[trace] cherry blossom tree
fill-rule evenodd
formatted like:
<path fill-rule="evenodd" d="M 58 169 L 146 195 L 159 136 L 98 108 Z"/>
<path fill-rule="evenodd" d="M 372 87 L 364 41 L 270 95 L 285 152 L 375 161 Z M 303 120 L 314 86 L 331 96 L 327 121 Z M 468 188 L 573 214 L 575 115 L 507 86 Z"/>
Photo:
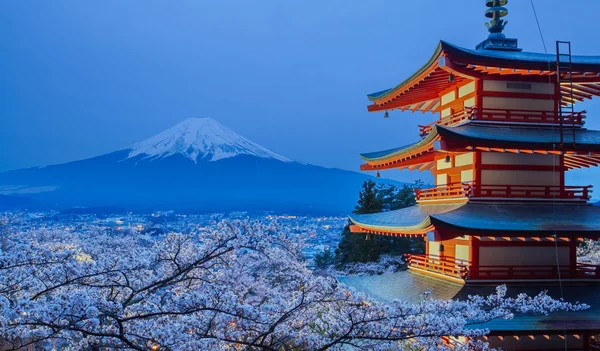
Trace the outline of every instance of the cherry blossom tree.
<path fill-rule="evenodd" d="M 75 231 L 37 230 L 12 233 L 0 239 L 0 349 L 15 350 L 34 343 L 40 347 L 59 347 L 66 350 L 103 350 L 107 349 L 160 350 L 343 350 L 354 348 L 368 350 L 406 349 L 451 350 L 441 342 L 441 336 L 478 336 L 487 334 L 487 330 L 477 329 L 475 325 L 497 318 L 511 318 L 515 312 L 547 313 L 558 310 L 579 310 L 587 307 L 554 300 L 547 295 L 507 297 L 505 287 L 498 288 L 496 294 L 486 297 L 474 296 L 465 301 L 438 301 L 425 296 L 419 305 L 396 301 L 390 304 L 378 302 L 339 283 L 334 278 L 314 275 L 301 257 L 302 245 L 283 228 L 276 225 L 245 221 L 227 222 L 190 234 L 173 233 L 156 237 L 125 230 L 116 235 L 97 230 Z M 463 344 L 452 348 L 466 350 L 469 345 Z M 486 345 L 480 342 L 479 348 L 486 349 Z"/>
<path fill-rule="evenodd" d="M 587 239 L 578 247 L 577 251 L 578 261 L 584 263 L 596 265 L 600 265 L 600 241 Z"/>

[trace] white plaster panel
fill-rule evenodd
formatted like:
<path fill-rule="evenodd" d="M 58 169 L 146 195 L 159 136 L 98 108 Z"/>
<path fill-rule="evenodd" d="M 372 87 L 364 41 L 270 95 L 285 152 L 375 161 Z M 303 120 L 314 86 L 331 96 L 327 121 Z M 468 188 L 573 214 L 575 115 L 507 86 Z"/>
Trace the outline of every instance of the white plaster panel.
<path fill-rule="evenodd" d="M 470 182 L 474 180 L 473 170 L 465 170 L 461 171 L 461 183 Z"/>
<path fill-rule="evenodd" d="M 475 82 L 471 82 L 459 88 L 459 98 L 462 97 L 463 97 L 471 93 L 475 92 Z"/>
<path fill-rule="evenodd" d="M 444 174 L 437 174 L 436 179 L 436 185 L 445 185 L 447 182 L 447 176 L 444 172 Z"/>
<path fill-rule="evenodd" d="M 437 160 L 436 164 L 437 170 L 441 170 L 450 168 L 454 167 L 452 165 L 452 161 L 450 162 L 445 162 L 445 158 L 443 159 Z"/>
<path fill-rule="evenodd" d="M 452 91 L 441 96 L 441 104 L 444 105 L 445 105 L 455 100 L 456 98 L 456 92 L 454 91 Z"/>
<path fill-rule="evenodd" d="M 483 164 L 508 165 L 538 165 L 553 166 L 551 165 L 559 166 L 560 162 L 559 155 L 528 154 L 524 153 L 519 154 L 511 153 L 483 152 L 481 160 Z"/>
<path fill-rule="evenodd" d="M 483 97 L 483 108 L 494 109 L 508 109 L 532 111 L 554 111 L 554 100 L 548 99 L 535 99 L 517 98 L 495 97 Z"/>
<path fill-rule="evenodd" d="M 443 118 L 449 116 L 451 113 L 451 108 L 445 108 L 447 109 L 443 109 L 440 114 L 442 119 Z"/>
<path fill-rule="evenodd" d="M 537 247 L 533 246 L 522 247 L 514 246 L 497 246 L 491 247 L 481 246 L 479 249 L 481 266 L 512 266 L 535 265 L 556 265 L 557 260 L 556 255 L 556 248 L 552 246 Z M 559 261 L 561 265 L 569 265 L 569 247 L 558 247 L 558 251 Z"/>
<path fill-rule="evenodd" d="M 520 92 L 524 93 L 547 94 L 554 94 L 554 84 L 549 82 L 548 83 L 532 82 L 524 82 L 516 81 L 512 82 L 508 81 L 484 80 L 483 83 L 483 87 L 484 91 L 507 92 Z M 529 84 L 532 89 L 520 88 L 515 87 L 509 88 L 506 83 Z"/>
<path fill-rule="evenodd" d="M 440 242 L 428 242 L 429 248 L 429 252 L 428 254 L 432 256 L 439 257 L 440 255 Z"/>
<path fill-rule="evenodd" d="M 525 171 L 503 170 L 481 170 L 481 184 L 484 185 L 488 184 L 493 185 L 560 185 L 560 179 L 559 172 L 545 171 Z"/>
<path fill-rule="evenodd" d="M 474 107 L 476 105 L 476 101 L 475 96 L 464 101 L 463 105 L 465 108 L 468 107 Z"/>
<path fill-rule="evenodd" d="M 470 152 L 471 153 L 467 153 L 455 156 L 455 166 L 457 167 L 474 164 L 473 163 L 474 155 L 474 153 Z"/>
<path fill-rule="evenodd" d="M 470 250 L 469 246 L 465 245 L 457 245 L 459 244 L 455 245 L 455 256 L 457 263 L 461 264 L 469 262 Z"/>

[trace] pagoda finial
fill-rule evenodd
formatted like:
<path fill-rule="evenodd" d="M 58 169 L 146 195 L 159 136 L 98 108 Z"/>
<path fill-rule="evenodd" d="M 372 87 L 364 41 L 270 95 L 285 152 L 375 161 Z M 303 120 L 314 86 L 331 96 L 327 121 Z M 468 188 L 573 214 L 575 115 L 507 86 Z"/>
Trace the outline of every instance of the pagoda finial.
<path fill-rule="evenodd" d="M 508 10 L 504 7 L 508 2 L 508 0 L 486 0 L 487 9 L 484 15 L 491 20 L 485 24 L 490 33 L 487 39 L 480 43 L 477 47 L 478 50 L 494 50 L 517 51 L 522 51 L 518 47 L 518 43 L 517 39 L 509 39 L 504 35 L 503 31 L 508 21 L 501 19 L 508 15 Z"/>
<path fill-rule="evenodd" d="M 503 20 L 502 17 L 504 17 L 508 14 L 508 10 L 504 7 L 508 2 L 508 0 L 486 0 L 486 5 L 488 8 L 485 13 L 485 16 L 491 19 L 491 21 L 486 23 L 486 26 L 491 34 L 496 36 L 501 35 L 508 21 Z"/>

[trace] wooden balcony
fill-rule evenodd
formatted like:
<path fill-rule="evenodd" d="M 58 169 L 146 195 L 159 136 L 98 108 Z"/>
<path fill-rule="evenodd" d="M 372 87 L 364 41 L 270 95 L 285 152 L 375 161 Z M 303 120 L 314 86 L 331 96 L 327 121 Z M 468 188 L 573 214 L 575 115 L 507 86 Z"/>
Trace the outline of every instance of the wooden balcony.
<path fill-rule="evenodd" d="M 468 266 L 459 264 L 456 262 L 455 258 L 438 258 L 426 255 L 413 255 L 409 254 L 405 256 L 409 268 L 415 268 L 456 278 L 463 279 L 467 278 Z"/>
<path fill-rule="evenodd" d="M 467 188 L 466 184 L 458 183 L 457 183 L 425 189 L 415 189 L 415 195 L 417 202 L 432 200 L 462 199 L 467 200 L 466 194 Z"/>
<path fill-rule="evenodd" d="M 565 265 L 561 266 L 551 265 L 535 265 L 513 266 L 489 266 L 469 267 L 467 274 L 467 279 L 476 280 L 499 280 L 508 279 L 512 280 L 527 279 L 525 280 L 534 279 L 563 279 L 600 279 L 600 266 L 581 263 L 577 263 L 575 267 Z"/>
<path fill-rule="evenodd" d="M 483 185 L 473 184 L 463 184 L 465 191 L 465 195 L 471 198 L 509 199 L 535 199 L 554 200 L 552 199 L 590 201 L 592 190 L 592 186 L 563 186 L 523 185 L 493 185 L 487 184 Z"/>
<path fill-rule="evenodd" d="M 425 125 L 419 125 L 421 138 L 425 136 L 432 130 L 434 125 L 447 126 L 453 126 L 469 120 L 473 120 L 517 124 L 546 124 L 557 125 L 562 124 L 566 126 L 583 126 L 587 111 L 583 111 L 572 113 L 564 113 L 560 115 L 551 111 L 547 111 L 500 109 L 494 109 L 472 107 L 445 117 L 435 122 Z"/>
<path fill-rule="evenodd" d="M 566 200 L 588 202 L 591 198 L 592 186 L 563 186 L 523 185 L 493 185 L 487 184 L 483 185 L 479 185 L 475 183 L 454 183 L 452 184 L 439 186 L 434 188 L 424 189 L 414 189 L 416 201 L 420 203 L 431 201 L 444 201 L 455 200 L 456 202 L 465 201 L 469 199 L 515 200 Z"/>
<path fill-rule="evenodd" d="M 470 265 L 466 262 L 461 260 L 457 260 L 453 257 L 436 257 L 425 255 L 412 255 L 408 254 L 406 260 L 409 268 L 414 268 L 455 278 L 467 280 L 537 280 L 552 280 L 560 278 L 563 279 L 600 279 L 600 266 L 588 264 L 579 263 L 574 267 L 569 266 L 541 265 L 501 266 L 478 266 Z"/>

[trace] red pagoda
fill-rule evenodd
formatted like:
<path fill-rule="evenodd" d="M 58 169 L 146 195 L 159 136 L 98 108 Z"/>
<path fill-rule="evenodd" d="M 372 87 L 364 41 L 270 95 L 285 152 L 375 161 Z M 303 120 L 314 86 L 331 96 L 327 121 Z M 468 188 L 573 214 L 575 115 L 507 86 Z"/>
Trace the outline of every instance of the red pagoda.
<path fill-rule="evenodd" d="M 362 170 L 380 172 L 388 169 L 429 170 L 435 177 L 435 188 L 415 190 L 417 205 L 396 211 L 365 215 L 351 215 L 351 231 L 386 236 L 423 237 L 426 242 L 426 254 L 407 256 L 409 272 L 436 278 L 458 286 L 456 297 L 479 292 L 500 284 L 517 285 L 516 292 L 554 289 L 554 296 L 589 303 L 593 307 L 585 312 L 543 317 L 520 316 L 511 321 L 495 322 L 489 325 L 491 333 L 486 339 L 495 347 L 507 349 L 564 349 L 591 350 L 594 344 L 594 334 L 600 334 L 600 289 L 600 267 L 577 262 L 576 249 L 581 239 L 600 239 L 600 208 L 590 205 L 591 187 L 565 184 L 565 171 L 600 165 L 600 131 L 585 129 L 586 112 L 574 109 L 577 103 L 600 95 L 600 57 L 571 55 L 570 42 L 556 42 L 557 54 L 530 53 L 520 50 L 516 39 L 507 38 L 503 33 L 506 0 L 487 0 L 490 36 L 473 50 L 464 48 L 442 41 L 426 64 L 406 80 L 393 88 L 369 95 L 371 112 L 405 111 L 439 113 L 439 121 L 419 127 L 420 140 L 412 144 L 388 150 L 363 154 Z"/>

